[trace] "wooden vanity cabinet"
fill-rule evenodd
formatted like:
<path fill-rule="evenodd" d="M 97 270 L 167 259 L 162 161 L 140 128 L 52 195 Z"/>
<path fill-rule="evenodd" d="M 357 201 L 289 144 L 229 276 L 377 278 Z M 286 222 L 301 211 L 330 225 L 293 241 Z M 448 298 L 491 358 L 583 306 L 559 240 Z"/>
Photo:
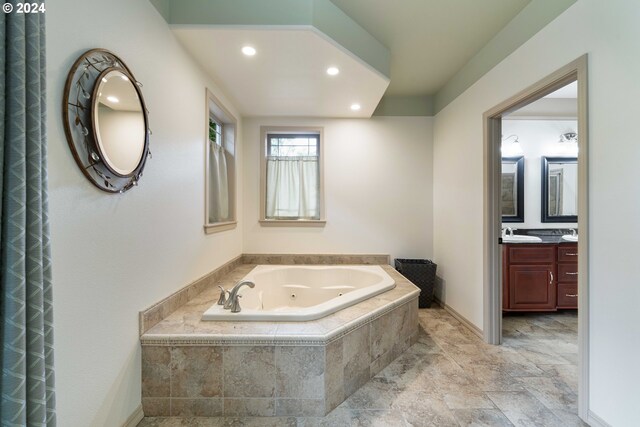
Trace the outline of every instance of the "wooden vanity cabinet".
<path fill-rule="evenodd" d="M 503 279 L 506 283 L 507 304 L 503 304 L 504 309 L 510 311 L 551 311 L 556 310 L 557 293 L 554 286 L 556 273 L 555 263 L 556 257 L 556 245 L 534 244 L 529 245 L 523 244 L 505 245 L 507 264 L 507 273 Z"/>
<path fill-rule="evenodd" d="M 503 244 L 503 311 L 554 311 L 559 308 L 566 309 L 572 309 L 577 308 L 577 245 L 557 244 Z"/>
<path fill-rule="evenodd" d="M 574 244 L 560 244 L 558 248 L 558 274 L 557 307 L 564 309 L 578 309 L 578 266 L 577 262 L 578 252 L 578 246 Z"/>

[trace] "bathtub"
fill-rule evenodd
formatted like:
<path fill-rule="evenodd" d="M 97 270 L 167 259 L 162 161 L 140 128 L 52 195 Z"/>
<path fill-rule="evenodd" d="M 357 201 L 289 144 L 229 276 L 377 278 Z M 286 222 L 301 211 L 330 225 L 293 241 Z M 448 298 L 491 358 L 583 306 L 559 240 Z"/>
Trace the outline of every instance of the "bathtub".
<path fill-rule="evenodd" d="M 277 265 L 258 265 L 242 279 L 255 282 L 255 289 L 244 286 L 239 291 L 241 312 L 232 313 L 216 303 L 203 313 L 202 320 L 221 321 L 307 321 L 321 318 L 389 290 L 395 288 L 395 281 L 379 266 L 358 265 L 352 266 L 333 265 L 323 266 L 297 265 L 293 266 Z"/>

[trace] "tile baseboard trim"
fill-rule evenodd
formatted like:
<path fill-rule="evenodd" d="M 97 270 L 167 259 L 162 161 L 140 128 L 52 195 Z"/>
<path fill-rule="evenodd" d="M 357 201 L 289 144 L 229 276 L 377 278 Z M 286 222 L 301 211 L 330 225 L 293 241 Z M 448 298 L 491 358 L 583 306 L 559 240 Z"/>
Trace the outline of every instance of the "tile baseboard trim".
<path fill-rule="evenodd" d="M 434 302 L 440 306 L 469 330 L 474 334 L 480 338 L 484 339 L 483 331 L 450 306 L 438 299 L 434 297 Z"/>
<path fill-rule="evenodd" d="M 351 264 L 378 265 L 390 265 L 390 255 L 380 254 L 242 254 L 243 264 L 277 264 L 292 265 L 309 264 L 313 265 L 318 264 L 328 264 L 347 265 Z"/>
<path fill-rule="evenodd" d="M 144 414 L 142 405 L 141 403 L 127 419 L 123 424 L 122 427 L 136 427 L 144 417 Z"/>
<path fill-rule="evenodd" d="M 588 419 L 585 421 L 592 427 L 611 427 L 611 425 L 609 424 L 600 417 L 590 410 L 588 412 Z"/>

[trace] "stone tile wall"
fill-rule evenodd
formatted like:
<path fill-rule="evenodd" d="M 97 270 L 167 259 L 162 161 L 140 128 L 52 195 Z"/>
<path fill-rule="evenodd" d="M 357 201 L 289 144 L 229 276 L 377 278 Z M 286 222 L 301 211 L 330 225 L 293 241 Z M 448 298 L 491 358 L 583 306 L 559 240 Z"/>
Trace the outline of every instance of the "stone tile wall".
<path fill-rule="evenodd" d="M 329 412 L 358 389 L 417 340 L 418 322 L 418 299 L 414 299 L 365 322 L 355 329 L 319 345 L 236 345 L 232 346 L 192 345 L 142 345 L 142 400 L 145 416 L 211 417 L 216 416 L 321 416 Z"/>

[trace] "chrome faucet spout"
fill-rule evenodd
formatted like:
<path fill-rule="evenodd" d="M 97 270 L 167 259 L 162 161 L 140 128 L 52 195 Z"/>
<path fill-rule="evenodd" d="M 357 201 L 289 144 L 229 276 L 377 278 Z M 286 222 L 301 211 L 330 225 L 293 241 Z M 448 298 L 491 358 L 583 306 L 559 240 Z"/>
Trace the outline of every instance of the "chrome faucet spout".
<path fill-rule="evenodd" d="M 241 287 L 246 285 L 250 288 L 254 288 L 255 284 L 250 281 L 240 281 L 235 285 L 229 293 L 229 296 L 225 303 L 223 307 L 225 309 L 231 309 L 232 312 L 236 313 L 241 311 L 241 308 L 239 304 L 239 298 L 242 296 L 238 294 Z"/>

